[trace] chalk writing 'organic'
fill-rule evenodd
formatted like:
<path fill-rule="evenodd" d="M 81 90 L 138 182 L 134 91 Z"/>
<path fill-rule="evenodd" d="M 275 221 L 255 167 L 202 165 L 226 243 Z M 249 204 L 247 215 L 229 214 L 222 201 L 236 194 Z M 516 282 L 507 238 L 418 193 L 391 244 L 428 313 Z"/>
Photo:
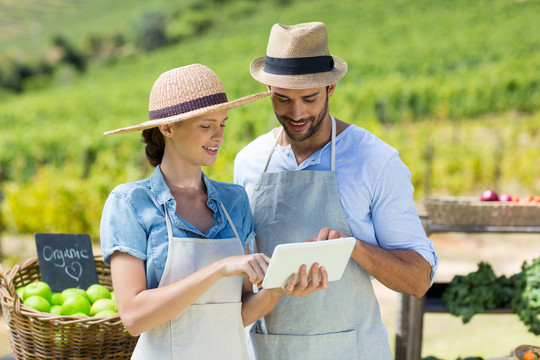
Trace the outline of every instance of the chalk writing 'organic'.
<path fill-rule="evenodd" d="M 66 259 L 72 260 L 79 259 L 87 259 L 90 257 L 86 249 L 81 250 L 73 249 L 54 249 L 49 246 L 45 246 L 42 250 L 44 260 L 53 262 L 54 265 L 60 267 L 66 267 Z"/>

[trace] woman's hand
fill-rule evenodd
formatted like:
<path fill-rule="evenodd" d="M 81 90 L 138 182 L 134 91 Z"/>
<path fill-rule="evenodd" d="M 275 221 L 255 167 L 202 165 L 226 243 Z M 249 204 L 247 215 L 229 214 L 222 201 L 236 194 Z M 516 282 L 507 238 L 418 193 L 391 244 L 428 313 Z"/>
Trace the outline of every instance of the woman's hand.
<path fill-rule="evenodd" d="M 240 276 L 248 278 L 251 283 L 257 285 L 261 283 L 266 273 L 270 259 L 269 257 L 261 253 L 254 253 L 256 254 L 233 256 L 225 258 L 219 261 L 222 268 L 221 272 L 223 277 Z"/>

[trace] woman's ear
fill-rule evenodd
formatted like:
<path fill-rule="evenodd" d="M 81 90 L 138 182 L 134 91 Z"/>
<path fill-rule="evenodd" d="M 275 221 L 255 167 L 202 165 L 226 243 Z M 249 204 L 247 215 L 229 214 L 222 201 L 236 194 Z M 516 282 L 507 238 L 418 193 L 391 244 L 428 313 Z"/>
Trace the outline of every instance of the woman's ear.
<path fill-rule="evenodd" d="M 167 137 L 171 137 L 172 135 L 172 128 L 173 128 L 172 124 L 165 124 L 159 126 L 159 129 L 163 136 Z"/>

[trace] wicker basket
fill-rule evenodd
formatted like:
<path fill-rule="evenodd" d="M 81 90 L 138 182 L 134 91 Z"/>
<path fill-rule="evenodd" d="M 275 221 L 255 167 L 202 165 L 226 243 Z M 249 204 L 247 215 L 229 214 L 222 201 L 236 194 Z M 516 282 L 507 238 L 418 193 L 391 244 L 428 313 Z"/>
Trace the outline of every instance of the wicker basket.
<path fill-rule="evenodd" d="M 0 267 L 0 275 L 3 281 L 0 286 L 0 300 L 15 359 L 129 359 L 137 342 L 137 337 L 133 337 L 127 332 L 118 315 L 106 317 L 90 317 L 62 316 L 39 312 L 23 304 L 16 293 L 16 288 L 41 279 L 37 257 L 15 265 L 9 272 Z M 99 282 L 111 290 L 112 284 L 109 266 L 103 263 L 101 256 L 96 256 L 95 260 Z"/>
<path fill-rule="evenodd" d="M 532 351 L 538 353 L 540 353 L 540 346 L 525 345 L 521 345 L 517 347 L 516 347 L 513 352 L 513 359 L 516 360 L 523 360 L 524 356 L 527 352 Z"/>
<path fill-rule="evenodd" d="M 437 199 L 424 199 L 423 202 L 429 217 L 431 223 L 439 225 L 478 226 L 540 226 L 540 204 L 491 201 L 482 201 L 473 197 L 449 197 Z"/>

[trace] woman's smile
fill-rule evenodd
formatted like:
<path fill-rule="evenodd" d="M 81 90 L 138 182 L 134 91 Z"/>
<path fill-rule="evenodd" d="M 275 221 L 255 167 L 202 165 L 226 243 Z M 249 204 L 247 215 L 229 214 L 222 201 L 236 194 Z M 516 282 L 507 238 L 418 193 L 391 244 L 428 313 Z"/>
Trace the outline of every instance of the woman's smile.
<path fill-rule="evenodd" d="M 204 149 L 211 155 L 217 155 L 219 148 L 219 146 L 203 146 Z"/>

